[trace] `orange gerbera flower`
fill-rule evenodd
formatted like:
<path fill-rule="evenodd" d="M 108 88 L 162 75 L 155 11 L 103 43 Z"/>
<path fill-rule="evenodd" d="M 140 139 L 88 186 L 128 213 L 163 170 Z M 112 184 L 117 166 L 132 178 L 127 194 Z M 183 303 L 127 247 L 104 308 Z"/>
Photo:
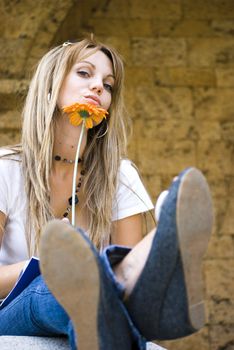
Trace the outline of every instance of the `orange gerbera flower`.
<path fill-rule="evenodd" d="M 85 126 L 88 130 L 89 129 L 98 124 L 108 115 L 108 112 L 104 109 L 91 104 L 85 104 L 75 103 L 71 105 L 63 107 L 63 111 L 68 114 L 70 121 L 70 122 L 73 126 L 77 126 L 81 124 L 83 122 L 81 121 L 85 121 Z"/>

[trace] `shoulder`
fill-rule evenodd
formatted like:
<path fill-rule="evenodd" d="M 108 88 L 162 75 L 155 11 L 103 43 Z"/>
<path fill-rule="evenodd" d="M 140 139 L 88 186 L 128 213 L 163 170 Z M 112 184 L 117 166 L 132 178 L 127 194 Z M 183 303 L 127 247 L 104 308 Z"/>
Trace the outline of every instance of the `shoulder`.
<path fill-rule="evenodd" d="M 134 164 L 131 160 L 127 159 L 122 159 L 121 161 L 119 170 L 120 180 L 124 180 L 124 179 L 128 181 L 128 182 L 132 182 L 130 181 L 133 180 L 137 178 L 140 178 L 139 173 L 136 166 Z"/>
<path fill-rule="evenodd" d="M 0 148 L 0 176 L 2 176 L 5 174 L 9 174 L 10 172 L 11 178 L 14 174 L 15 175 L 20 171 L 22 162 L 21 161 L 21 155 L 18 153 L 17 153 L 10 149 L 4 148 Z"/>

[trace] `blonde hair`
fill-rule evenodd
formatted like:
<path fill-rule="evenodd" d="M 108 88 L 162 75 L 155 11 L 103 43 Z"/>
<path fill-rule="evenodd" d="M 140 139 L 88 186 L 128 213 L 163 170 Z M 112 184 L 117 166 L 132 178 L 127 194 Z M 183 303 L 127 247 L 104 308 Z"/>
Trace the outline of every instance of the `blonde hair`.
<path fill-rule="evenodd" d="M 49 181 L 52 164 L 52 152 L 54 140 L 54 128 L 57 111 L 57 101 L 62 84 L 66 76 L 76 61 L 84 58 L 99 50 L 104 52 L 112 62 L 115 79 L 114 89 L 112 95 L 112 103 L 109 110 L 108 131 L 103 137 L 99 137 L 105 128 L 103 123 L 89 131 L 83 162 L 86 170 L 84 184 L 85 201 L 84 206 L 87 210 L 89 221 L 89 236 L 98 249 L 110 239 L 112 207 L 116 189 L 118 171 L 121 157 L 125 156 L 127 143 L 126 130 L 127 120 L 123 100 L 123 78 L 124 72 L 122 59 L 115 50 L 92 39 L 85 39 L 80 42 L 59 46 L 49 51 L 40 61 L 30 85 L 23 112 L 22 145 L 22 164 L 25 181 L 26 194 L 28 199 L 27 234 L 29 253 L 36 254 L 37 252 L 41 229 L 46 222 L 53 218 L 50 202 L 50 186 Z M 48 103 L 48 94 L 50 94 L 50 102 Z"/>

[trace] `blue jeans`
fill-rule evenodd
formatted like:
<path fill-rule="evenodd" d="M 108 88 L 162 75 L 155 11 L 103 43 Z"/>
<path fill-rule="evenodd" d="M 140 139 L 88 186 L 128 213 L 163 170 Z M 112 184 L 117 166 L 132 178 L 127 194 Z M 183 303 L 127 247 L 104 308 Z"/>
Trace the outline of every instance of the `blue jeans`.
<path fill-rule="evenodd" d="M 16 298 L 8 305 L 0 311 L 0 335 L 41 336 L 68 336 L 71 347 L 74 350 L 76 349 L 72 324 L 67 314 L 60 304 L 57 301 L 49 290 L 41 275 L 32 281 L 32 283 Z"/>
<path fill-rule="evenodd" d="M 68 315 L 61 305 L 57 301 L 48 288 L 42 276 L 40 275 L 32 281 L 30 285 L 16 298 L 9 304 L 0 311 L 0 335 L 36 336 L 47 336 L 51 337 L 62 336 L 67 336 L 69 340 L 71 349 L 75 350 L 77 349 L 75 340 L 76 336 L 73 329 L 72 323 Z M 129 248 L 119 247 L 113 245 L 106 248 L 101 256 L 107 273 L 121 300 L 125 289 L 118 282 L 112 270 L 112 265 L 119 263 L 130 250 Z M 136 338 L 140 338 L 138 332 L 135 328 L 130 319 L 129 320 L 130 327 Z M 110 308 L 110 314 L 113 312 Z"/>

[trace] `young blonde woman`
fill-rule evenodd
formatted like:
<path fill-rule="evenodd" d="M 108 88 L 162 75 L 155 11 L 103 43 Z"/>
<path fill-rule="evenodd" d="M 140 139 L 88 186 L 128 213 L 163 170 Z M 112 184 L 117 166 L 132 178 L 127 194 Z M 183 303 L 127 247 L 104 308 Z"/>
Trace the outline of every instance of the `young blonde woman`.
<path fill-rule="evenodd" d="M 158 228 L 143 239 L 142 214 L 154 207 L 135 169 L 129 160 L 124 159 L 126 152 L 126 120 L 122 94 L 123 90 L 123 63 L 118 54 L 111 48 L 90 39 L 86 39 L 76 43 L 66 43 L 51 50 L 41 60 L 30 85 L 23 113 L 22 145 L 4 150 L 0 163 L 0 240 L 1 244 L 0 259 L 0 297 L 4 298 L 13 286 L 30 255 L 40 254 L 42 275 L 37 277 L 21 294 L 8 305 L 0 310 L 0 335 L 35 335 L 46 336 L 67 335 L 72 349 L 146 349 L 146 339 L 171 339 L 190 334 L 200 328 L 203 322 L 202 283 L 199 267 L 206 249 L 211 228 L 212 216 L 209 190 L 203 175 L 193 167 L 181 173 L 173 183 L 161 207 Z M 91 104 L 108 110 L 109 116 L 99 124 L 87 131 L 82 140 L 77 179 L 77 200 L 75 216 L 79 227 L 77 231 L 70 225 L 72 177 L 77 143 L 81 132 L 81 127 L 71 125 L 62 107 L 76 103 Z M 190 255 L 185 255 L 190 248 Z"/>

